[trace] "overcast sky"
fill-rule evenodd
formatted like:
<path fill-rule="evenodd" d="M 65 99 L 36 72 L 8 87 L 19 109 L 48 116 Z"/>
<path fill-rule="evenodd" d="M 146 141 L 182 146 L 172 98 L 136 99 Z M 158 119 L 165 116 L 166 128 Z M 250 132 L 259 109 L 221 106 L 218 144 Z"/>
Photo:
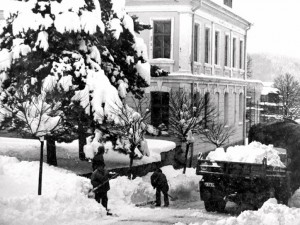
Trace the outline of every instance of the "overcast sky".
<path fill-rule="evenodd" d="M 294 57 L 300 59 L 300 0 L 233 0 L 233 9 L 237 10 L 241 16 L 254 24 L 249 31 L 248 42 L 248 52 L 251 53 L 262 53 L 260 52 L 272 53 Z"/>

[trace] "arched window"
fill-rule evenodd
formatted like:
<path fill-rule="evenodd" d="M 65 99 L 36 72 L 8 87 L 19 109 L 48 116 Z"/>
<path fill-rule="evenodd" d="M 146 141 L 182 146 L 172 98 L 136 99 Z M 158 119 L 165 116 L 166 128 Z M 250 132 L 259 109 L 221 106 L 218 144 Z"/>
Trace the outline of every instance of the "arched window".
<path fill-rule="evenodd" d="M 224 94 L 224 123 L 227 124 L 228 124 L 229 120 L 228 122 L 229 117 L 228 119 L 229 113 L 229 96 L 227 92 Z"/>
<path fill-rule="evenodd" d="M 239 95 L 239 122 L 242 122 L 243 118 L 243 112 L 244 106 L 243 95 L 241 92 Z"/>

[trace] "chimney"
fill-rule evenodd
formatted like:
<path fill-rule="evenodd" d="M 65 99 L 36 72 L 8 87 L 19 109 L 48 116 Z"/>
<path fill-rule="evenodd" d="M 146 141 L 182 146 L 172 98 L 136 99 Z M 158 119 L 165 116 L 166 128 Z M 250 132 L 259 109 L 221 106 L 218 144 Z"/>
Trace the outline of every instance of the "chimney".
<path fill-rule="evenodd" d="M 232 8 L 232 0 L 224 0 L 224 5 L 228 6 L 228 7 Z"/>

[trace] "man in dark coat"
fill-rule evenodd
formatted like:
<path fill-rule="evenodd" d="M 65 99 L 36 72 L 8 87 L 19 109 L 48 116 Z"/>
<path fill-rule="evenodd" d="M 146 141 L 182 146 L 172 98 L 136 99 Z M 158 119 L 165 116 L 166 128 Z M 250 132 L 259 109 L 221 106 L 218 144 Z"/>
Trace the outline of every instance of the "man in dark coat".
<path fill-rule="evenodd" d="M 94 191 L 95 193 L 95 199 L 99 204 L 100 202 L 100 200 L 103 206 L 107 211 L 108 198 L 107 193 L 110 189 L 109 179 L 109 175 L 108 171 L 104 168 L 105 166 L 104 162 L 99 162 L 98 167 L 92 174 L 91 177 L 91 182 L 94 188 L 99 187 Z"/>
<path fill-rule="evenodd" d="M 105 151 L 104 146 L 99 146 L 98 149 L 98 151 L 92 160 L 92 168 L 94 172 L 98 167 L 99 164 L 102 163 L 100 164 L 104 163 L 104 158 L 103 156 Z"/>
<path fill-rule="evenodd" d="M 163 174 L 161 169 L 156 169 L 156 170 L 151 176 L 151 184 L 155 189 L 156 187 L 156 206 L 160 206 L 161 204 L 161 192 L 163 193 L 164 197 L 164 206 L 167 207 L 169 206 L 169 202 L 168 193 L 169 188 L 167 180 L 165 175 Z"/>

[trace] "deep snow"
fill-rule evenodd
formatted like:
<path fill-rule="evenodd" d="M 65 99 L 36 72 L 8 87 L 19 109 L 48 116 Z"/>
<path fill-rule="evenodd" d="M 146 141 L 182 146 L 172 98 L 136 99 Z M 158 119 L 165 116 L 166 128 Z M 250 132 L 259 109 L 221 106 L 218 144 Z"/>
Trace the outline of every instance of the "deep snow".
<path fill-rule="evenodd" d="M 109 207 L 111 211 L 117 213 L 119 217 L 108 217 L 103 207 L 94 200 L 87 197 L 88 190 L 91 188 L 90 181 L 71 172 L 63 169 L 50 166 L 44 163 L 43 187 L 42 196 L 37 196 L 38 172 L 38 162 L 20 161 L 13 157 L 0 156 L 0 223 L 5 225 L 12 224 L 57 224 L 61 225 L 68 224 L 87 224 L 91 225 L 98 224 L 160 224 L 164 223 L 181 225 L 185 224 L 194 225 L 230 224 L 240 225 L 257 224 L 274 225 L 280 224 L 291 225 L 299 225 L 300 219 L 300 209 L 277 204 L 274 200 L 269 200 L 259 211 L 245 211 L 237 217 L 231 217 L 225 214 L 207 213 L 203 208 L 203 204 L 199 198 L 198 182 L 202 177 L 195 174 L 195 169 L 189 168 L 184 176 L 181 170 L 174 170 L 172 166 L 167 166 L 162 168 L 168 179 L 170 187 L 169 195 L 178 197 L 179 199 L 171 202 L 170 208 L 151 208 L 147 207 L 141 208 L 135 207 L 135 203 L 154 199 L 155 192 L 150 183 L 150 172 L 145 176 L 130 180 L 126 177 L 118 177 L 110 182 L 112 189 L 108 192 L 109 200 Z M 300 207 L 300 188 L 289 202 L 292 207 Z"/>

